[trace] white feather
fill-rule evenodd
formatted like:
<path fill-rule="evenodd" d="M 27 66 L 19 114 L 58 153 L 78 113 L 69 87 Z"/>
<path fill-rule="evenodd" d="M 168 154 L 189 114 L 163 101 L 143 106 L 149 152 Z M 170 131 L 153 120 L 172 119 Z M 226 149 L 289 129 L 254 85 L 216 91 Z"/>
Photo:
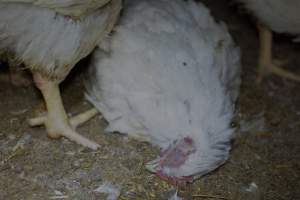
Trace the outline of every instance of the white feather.
<path fill-rule="evenodd" d="M 78 61 L 89 54 L 95 47 L 99 41 L 109 33 L 117 18 L 121 5 L 121 0 L 111 0 L 112 3 L 91 13 L 79 20 L 68 19 L 66 16 L 58 14 L 55 10 L 39 7 L 29 3 L 20 3 L 0 2 L 0 51 L 12 53 L 20 62 L 24 62 L 26 66 L 33 70 L 37 70 L 46 75 L 61 80 L 65 77 Z"/>
<path fill-rule="evenodd" d="M 185 2 L 180 0 L 157 0 L 153 1 L 141 0 L 127 0 L 124 6 L 124 13 L 111 41 L 111 50 L 109 54 L 100 50 L 96 51 L 92 63 L 92 76 L 87 97 L 102 113 L 109 123 L 107 131 L 116 131 L 128 134 L 164 148 L 177 139 L 188 136 L 193 139 L 196 144 L 197 151 L 189 157 L 185 164 L 174 172 L 177 176 L 186 176 L 194 174 L 204 174 L 216 168 L 227 159 L 234 130 L 229 126 L 234 114 L 234 103 L 239 93 L 240 75 L 240 55 L 239 50 L 234 44 L 224 24 L 216 24 L 205 7 L 192 1 Z"/>
<path fill-rule="evenodd" d="M 80 17 L 100 8 L 112 0 L 0 0 L 0 3 L 8 3 L 27 4 L 31 6 L 36 6 L 53 10 L 63 15 L 67 15 L 75 17 Z"/>
<path fill-rule="evenodd" d="M 245 4 L 246 7 L 253 12 L 253 13 L 260 21 L 266 25 L 271 29 L 276 32 L 281 33 L 288 33 L 298 35 L 300 34 L 300 0 L 237 0 Z"/>

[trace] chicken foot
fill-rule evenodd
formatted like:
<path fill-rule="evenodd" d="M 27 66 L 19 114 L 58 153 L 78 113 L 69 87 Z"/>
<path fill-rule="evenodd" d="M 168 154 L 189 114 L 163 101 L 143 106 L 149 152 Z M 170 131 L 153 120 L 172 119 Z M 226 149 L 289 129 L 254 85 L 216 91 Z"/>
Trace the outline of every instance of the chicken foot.
<path fill-rule="evenodd" d="M 92 108 L 88 110 L 73 117 L 69 118 L 69 122 L 72 128 L 75 129 L 79 126 L 86 122 L 87 121 L 92 118 L 97 114 L 100 112 L 95 108 Z M 44 124 L 45 124 L 46 120 L 47 120 L 47 116 L 41 116 L 33 118 L 32 118 L 28 120 L 28 122 L 30 125 L 31 126 L 40 126 Z"/>
<path fill-rule="evenodd" d="M 294 74 L 281 68 L 280 65 L 278 65 L 273 62 L 272 53 L 272 31 L 268 28 L 262 24 L 258 24 L 259 37 L 260 43 L 259 57 L 258 64 L 259 69 L 258 74 L 258 79 L 257 77 L 258 83 L 262 81 L 263 77 L 270 73 L 273 73 L 284 78 L 295 81 L 300 81 L 300 76 Z"/>
<path fill-rule="evenodd" d="M 36 85 L 40 90 L 44 98 L 46 104 L 47 112 L 46 116 L 36 118 L 29 120 L 31 125 L 40 125 L 44 124 L 50 138 L 58 138 L 63 136 L 77 143 L 92 149 L 96 149 L 100 146 L 98 144 L 80 135 L 74 131 L 73 126 L 75 127 L 81 124 L 92 117 L 97 113 L 96 110 L 92 109 L 84 113 L 74 117 L 70 122 L 65 111 L 60 94 L 59 87 L 58 83 L 53 81 L 49 80 L 38 73 L 34 73 L 34 80 Z"/>

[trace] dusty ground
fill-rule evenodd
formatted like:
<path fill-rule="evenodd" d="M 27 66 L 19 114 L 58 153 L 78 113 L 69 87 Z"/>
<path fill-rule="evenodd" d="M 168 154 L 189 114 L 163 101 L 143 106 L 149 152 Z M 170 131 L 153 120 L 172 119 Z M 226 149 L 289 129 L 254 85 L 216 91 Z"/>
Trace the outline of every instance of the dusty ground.
<path fill-rule="evenodd" d="M 47 138 L 43 128 L 29 128 L 25 119 L 33 115 L 32 109 L 39 101 L 39 94 L 33 86 L 25 88 L 16 87 L 1 81 L 0 88 L 0 120 L 0 200 L 35 199 L 39 200 L 50 199 L 73 199 L 71 200 L 105 199 L 104 195 L 93 191 L 105 182 L 110 182 L 120 187 L 121 191 L 120 199 L 166 199 L 175 192 L 173 188 L 146 171 L 143 167 L 144 163 L 154 158 L 158 150 L 145 143 L 134 141 L 124 136 L 116 134 L 109 134 L 104 132 L 105 122 L 97 118 L 92 120 L 78 131 L 102 145 L 100 151 L 92 152 L 64 139 L 53 141 Z M 237 132 L 237 137 L 234 141 L 230 159 L 223 167 L 184 188 L 178 188 L 179 196 L 189 199 L 206 199 L 199 195 L 211 195 L 233 200 L 254 200 L 259 199 L 282 200 L 295 200 L 300 199 L 300 106 L 300 85 L 271 76 L 266 79 L 261 85 L 254 84 L 257 52 L 257 37 L 255 28 L 247 16 L 237 14 L 237 8 L 228 6 L 227 1 L 223 0 L 214 1 L 206 0 L 205 2 L 218 20 L 223 20 L 227 23 L 234 38 L 241 47 L 243 54 L 243 79 L 237 120 L 237 124 L 240 128 Z M 63 85 L 64 99 L 69 112 L 79 112 L 88 107 L 83 98 L 83 73 L 86 69 L 78 67 Z M 289 42 L 288 38 L 276 37 L 275 54 L 278 58 L 289 59 L 289 66 L 299 66 L 290 69 L 300 74 L 300 47 Z"/>

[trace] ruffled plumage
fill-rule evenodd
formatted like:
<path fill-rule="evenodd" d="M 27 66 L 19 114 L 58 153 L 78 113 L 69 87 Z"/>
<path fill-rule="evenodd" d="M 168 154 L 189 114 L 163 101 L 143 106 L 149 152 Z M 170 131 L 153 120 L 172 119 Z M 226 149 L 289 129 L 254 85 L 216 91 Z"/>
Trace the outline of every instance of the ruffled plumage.
<path fill-rule="evenodd" d="M 170 0 L 157 0 L 153 1 L 141 0 L 129 0 L 125 2 L 122 18 L 111 38 L 110 53 L 98 50 L 94 54 L 92 62 L 92 71 L 89 77 L 87 98 L 100 110 L 109 124 L 107 130 L 125 133 L 142 140 L 148 141 L 164 150 L 184 137 L 193 141 L 184 143 L 194 145 L 196 152 L 192 151 L 185 163 L 177 168 L 162 169 L 170 176 L 180 177 L 192 175 L 202 175 L 221 165 L 228 158 L 230 143 L 234 130 L 229 126 L 234 114 L 234 103 L 239 95 L 240 75 L 240 54 L 227 30 L 226 25 L 215 23 L 208 10 L 201 4 L 197 4 L 192 1 Z"/>

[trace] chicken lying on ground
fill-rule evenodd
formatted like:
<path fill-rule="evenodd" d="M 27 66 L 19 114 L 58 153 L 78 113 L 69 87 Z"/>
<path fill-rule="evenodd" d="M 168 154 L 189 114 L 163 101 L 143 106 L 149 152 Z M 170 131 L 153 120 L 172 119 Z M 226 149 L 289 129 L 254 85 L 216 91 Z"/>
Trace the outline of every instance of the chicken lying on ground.
<path fill-rule="evenodd" d="M 287 71 L 281 68 L 273 61 L 272 50 L 272 31 L 279 33 L 286 33 L 298 36 L 300 35 L 300 0 L 237 0 L 245 4 L 246 8 L 248 8 L 259 20 L 258 24 L 258 28 L 260 43 L 259 59 L 258 61 L 259 69 L 259 73 L 258 80 L 260 81 L 263 77 L 269 73 L 273 73 L 288 79 L 296 81 L 300 81 L 300 76 Z"/>
<path fill-rule="evenodd" d="M 206 8 L 201 4 L 197 4 L 193 1 L 171 0 L 128 0 L 124 2 L 123 14 L 119 24 L 115 29 L 110 46 L 111 50 L 109 54 L 100 50 L 96 51 L 92 60 L 90 80 L 87 84 L 88 92 L 87 98 L 100 110 L 109 124 L 107 130 L 121 132 L 161 147 L 162 151 L 158 158 L 147 164 L 147 168 L 162 178 L 176 184 L 180 184 L 188 182 L 215 169 L 227 160 L 230 148 L 230 142 L 233 136 L 234 129 L 230 125 L 234 112 L 234 103 L 239 93 L 240 77 L 240 57 L 239 50 L 234 44 L 224 24 L 216 24 Z"/>
<path fill-rule="evenodd" d="M 93 109 L 74 118 L 69 121 L 62 102 L 59 89 L 59 83 L 64 80 L 70 71 L 78 61 L 89 54 L 95 47 L 112 29 L 118 17 L 121 7 L 121 0 L 62 0 L 58 1 L 54 0 L 0 0 L 0 52 L 3 57 L 12 57 L 16 60 L 16 64 L 23 63 L 32 72 L 35 84 L 41 91 L 45 101 L 47 110 L 47 115 L 30 120 L 31 125 L 45 125 L 49 136 L 53 138 L 64 136 L 82 145 L 95 149 L 99 146 L 96 143 L 84 138 L 74 131 L 75 127 L 88 119 L 98 112 Z"/>

